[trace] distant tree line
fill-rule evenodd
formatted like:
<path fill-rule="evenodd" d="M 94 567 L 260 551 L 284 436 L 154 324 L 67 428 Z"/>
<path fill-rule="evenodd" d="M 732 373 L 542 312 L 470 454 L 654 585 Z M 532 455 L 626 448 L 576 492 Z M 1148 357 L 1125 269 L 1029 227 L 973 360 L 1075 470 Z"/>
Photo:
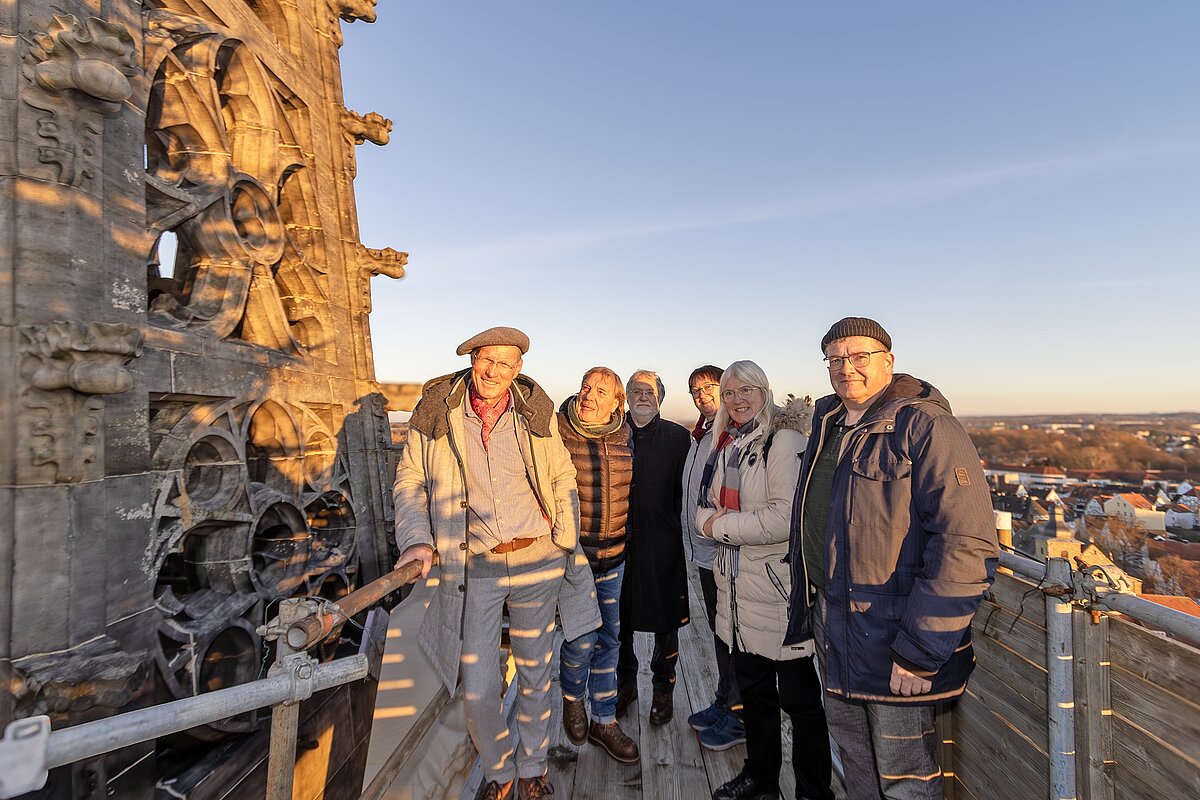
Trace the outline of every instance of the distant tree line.
<path fill-rule="evenodd" d="M 1098 428 L 1094 430 L 1072 430 L 1053 432 L 1038 429 L 1024 430 L 971 430 L 970 434 L 982 458 L 991 464 L 1054 466 L 1065 469 L 1126 470 L 1136 471 L 1150 469 L 1182 471 L 1200 474 L 1200 448 L 1170 453 L 1131 433 L 1113 429 Z"/>

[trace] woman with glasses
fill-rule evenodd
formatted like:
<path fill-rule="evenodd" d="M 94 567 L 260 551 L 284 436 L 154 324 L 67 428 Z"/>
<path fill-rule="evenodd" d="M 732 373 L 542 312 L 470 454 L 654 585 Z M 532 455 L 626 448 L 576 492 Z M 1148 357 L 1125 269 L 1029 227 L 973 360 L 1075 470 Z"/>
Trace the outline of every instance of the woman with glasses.
<path fill-rule="evenodd" d="M 783 560 L 787 553 L 792 502 L 812 415 L 811 400 L 790 398 L 784 407 L 776 407 L 765 372 L 751 360 L 731 363 L 720 380 L 720 403 L 713 427 L 714 443 L 704 470 L 696 526 L 719 545 L 713 568 L 718 592 L 717 635 L 731 647 L 743 708 L 747 756 L 741 773 L 714 792 L 714 800 L 773 800 L 779 797 L 779 773 L 782 765 L 781 712 L 787 712 L 793 725 L 792 759 L 797 798 L 831 800 L 831 759 L 820 686 L 813 663 L 812 641 L 784 646 L 791 572 Z"/>

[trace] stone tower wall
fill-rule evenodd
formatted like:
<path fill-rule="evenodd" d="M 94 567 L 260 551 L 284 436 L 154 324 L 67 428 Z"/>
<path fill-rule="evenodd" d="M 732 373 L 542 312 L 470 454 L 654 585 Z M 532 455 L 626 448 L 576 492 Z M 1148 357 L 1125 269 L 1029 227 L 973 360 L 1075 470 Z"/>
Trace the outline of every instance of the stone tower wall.
<path fill-rule="evenodd" d="M 385 402 L 374 381 L 369 329 L 370 277 L 403 275 L 404 253 L 366 248 L 359 241 L 352 185 L 357 144 L 388 142 L 391 121 L 344 108 L 338 55 L 342 23 L 376 18 L 371 0 L 155 0 L 151 3 L 15 0 L 0 7 L 0 394 L 0 583 L 0 719 L 50 712 L 57 727 L 258 677 L 265 651 L 254 630 L 282 597 L 303 594 L 337 595 L 387 569 L 390 509 Z M 47 792 L 79 797 L 83 785 L 123 797 L 147 796 L 147 776 L 157 770 L 152 743 L 57 775 Z M 247 717 L 216 727 L 213 738 L 259 724 Z"/>

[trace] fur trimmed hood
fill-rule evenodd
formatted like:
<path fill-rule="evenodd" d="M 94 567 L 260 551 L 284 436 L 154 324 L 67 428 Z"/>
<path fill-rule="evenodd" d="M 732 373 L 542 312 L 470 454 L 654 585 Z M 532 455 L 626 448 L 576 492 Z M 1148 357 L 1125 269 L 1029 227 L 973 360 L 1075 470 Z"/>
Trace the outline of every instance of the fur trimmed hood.
<path fill-rule="evenodd" d="M 807 438 L 811 433 L 814 405 L 812 398 L 806 395 L 802 398 L 798 398 L 789 393 L 782 405 L 778 407 L 774 414 L 768 435 L 772 434 L 778 430 L 789 429 L 797 431 Z"/>
<path fill-rule="evenodd" d="M 470 367 L 460 371 L 432 379 L 423 385 L 421 398 L 410 420 L 410 425 L 423 434 L 433 439 L 441 438 L 449 432 L 449 413 L 458 407 L 466 396 L 470 373 Z M 550 422 L 554 414 L 554 404 L 537 383 L 524 374 L 519 374 L 514 380 L 510 389 L 515 411 L 525 419 L 531 433 L 536 436 L 547 437 L 551 435 Z"/>

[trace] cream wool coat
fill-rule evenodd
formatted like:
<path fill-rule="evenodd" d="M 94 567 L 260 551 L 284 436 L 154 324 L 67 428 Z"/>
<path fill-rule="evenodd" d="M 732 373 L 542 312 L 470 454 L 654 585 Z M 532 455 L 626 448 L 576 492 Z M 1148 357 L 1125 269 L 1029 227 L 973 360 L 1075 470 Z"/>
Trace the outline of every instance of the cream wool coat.
<path fill-rule="evenodd" d="M 435 438 L 411 426 L 393 487 L 396 540 L 401 553 L 416 544 L 430 545 L 437 551 L 440 562 L 440 581 L 418 632 L 418 642 L 442 682 L 453 695 L 458 688 L 462 633 L 465 593 L 470 590 L 467 572 L 468 526 L 464 466 L 459 456 L 466 436 L 461 398 L 443 411 L 449 432 Z M 568 640 L 599 627 L 601 621 L 591 572 L 579 542 L 579 515 L 574 466 L 560 436 L 552 409 L 548 416 L 549 436 L 533 436 L 523 416 L 517 415 L 518 439 L 531 483 L 550 521 L 552 542 L 567 554 L 566 574 L 560 589 L 559 614 Z M 514 383 L 513 404 L 520 410 L 525 398 Z"/>
<path fill-rule="evenodd" d="M 773 422 L 774 432 L 766 459 L 763 453 L 770 432 L 761 426 L 744 437 L 739 444 L 741 465 L 740 512 L 729 511 L 713 523 L 713 537 L 719 545 L 713 567 L 718 593 L 716 633 L 727 645 L 774 660 L 787 660 L 813 655 L 812 640 L 795 645 L 783 645 L 791 583 L 790 568 L 784 561 L 788 551 L 791 507 L 807 437 L 793 426 L 808 428 L 812 406 L 793 400 L 785 411 L 777 412 Z M 725 478 L 726 461 L 735 443 L 727 444 L 716 463 L 709 501 L 716 507 Z M 706 520 L 716 514 L 715 508 L 698 508 L 695 527 L 702 530 Z"/>

